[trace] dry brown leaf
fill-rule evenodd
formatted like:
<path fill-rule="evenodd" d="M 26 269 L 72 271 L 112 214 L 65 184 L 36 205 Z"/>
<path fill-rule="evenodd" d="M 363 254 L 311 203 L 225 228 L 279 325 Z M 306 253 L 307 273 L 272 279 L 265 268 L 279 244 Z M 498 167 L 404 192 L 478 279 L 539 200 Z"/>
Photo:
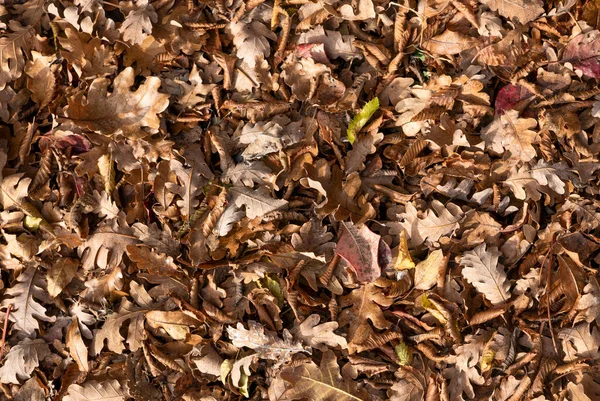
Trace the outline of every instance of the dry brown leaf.
<path fill-rule="evenodd" d="M 112 92 L 108 93 L 109 80 L 104 78 L 97 78 L 91 83 L 88 92 L 79 91 L 69 100 L 69 104 L 65 111 L 66 115 L 77 124 L 93 131 L 109 135 L 119 132 L 136 137 L 143 137 L 147 135 L 142 129 L 147 128 L 149 133 L 154 133 L 158 131 L 160 121 L 157 115 L 166 109 L 169 103 L 168 95 L 159 93 L 157 89 L 161 86 L 160 78 L 150 77 L 134 91 L 130 91 L 134 83 L 135 74 L 133 68 L 128 67 L 114 79 Z"/>
<path fill-rule="evenodd" d="M 390 325 L 384 316 L 381 308 L 390 306 L 393 302 L 393 299 L 386 296 L 381 289 L 372 283 L 362 285 L 357 289 L 353 290 L 351 293 L 340 298 L 340 307 L 352 306 L 351 308 L 345 309 L 341 312 L 338 321 L 341 328 L 348 325 L 348 339 L 351 344 L 358 345 L 363 343 L 373 332 L 370 322 L 378 329 L 385 329 Z"/>
<path fill-rule="evenodd" d="M 327 401 L 331 400 L 348 401 L 365 401 L 369 399 L 368 395 L 359 392 L 354 381 L 346 379 L 340 374 L 335 354 L 331 350 L 323 354 L 320 367 L 311 362 L 302 364 L 295 368 L 286 368 L 281 372 L 280 377 L 287 381 L 291 387 L 283 395 L 281 400 L 293 400 L 307 398 L 316 401 Z"/>
<path fill-rule="evenodd" d="M 509 19 L 514 20 L 521 24 L 525 24 L 534 20 L 544 12 L 543 1 L 539 0 L 525 0 L 521 1 L 503 0 L 480 0 L 480 2 L 489 6 L 493 11 L 497 11 L 500 15 Z"/>
<path fill-rule="evenodd" d="M 79 328 L 79 322 L 77 317 L 74 317 L 70 325 L 68 326 L 65 338 L 65 343 L 68 348 L 71 355 L 77 364 L 81 372 L 89 372 L 88 357 L 88 349 L 83 340 Z"/>

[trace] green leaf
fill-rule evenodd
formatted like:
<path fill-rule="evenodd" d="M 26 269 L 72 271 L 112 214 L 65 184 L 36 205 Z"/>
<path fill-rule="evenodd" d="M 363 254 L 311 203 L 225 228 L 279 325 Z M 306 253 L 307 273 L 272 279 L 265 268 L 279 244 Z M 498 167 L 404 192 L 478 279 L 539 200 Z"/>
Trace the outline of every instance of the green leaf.
<path fill-rule="evenodd" d="M 356 138 L 356 134 L 360 131 L 372 116 L 379 108 L 379 99 L 375 97 L 365 105 L 359 113 L 353 118 L 348 127 L 347 132 L 347 137 L 351 144 L 353 144 Z"/>
<path fill-rule="evenodd" d="M 220 367 L 221 377 L 222 384 L 226 385 L 227 383 L 227 377 L 231 371 L 233 367 L 234 361 L 233 361 L 229 359 L 224 359 Z"/>
<path fill-rule="evenodd" d="M 413 357 L 411 353 L 407 344 L 403 342 L 400 343 L 393 348 L 399 360 L 400 365 L 407 366 L 405 365 L 410 365 L 412 362 Z"/>
<path fill-rule="evenodd" d="M 278 305 L 282 308 L 284 301 L 284 295 L 282 291 L 281 287 L 278 281 L 272 278 L 267 274 L 261 281 L 261 286 L 268 288 L 272 295 L 275 296 L 278 301 Z"/>
<path fill-rule="evenodd" d="M 24 226 L 29 230 L 34 232 L 38 230 L 42 221 L 42 219 L 37 217 L 26 215 L 24 219 Z"/>

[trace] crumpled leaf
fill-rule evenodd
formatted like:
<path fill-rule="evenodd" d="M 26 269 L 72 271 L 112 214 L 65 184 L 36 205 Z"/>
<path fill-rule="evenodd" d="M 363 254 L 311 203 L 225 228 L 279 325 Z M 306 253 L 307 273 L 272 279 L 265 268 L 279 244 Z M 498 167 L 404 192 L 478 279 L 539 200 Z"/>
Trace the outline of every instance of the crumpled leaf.
<path fill-rule="evenodd" d="M 147 136 L 142 129 L 145 128 L 151 133 L 157 132 L 159 127 L 159 119 L 157 115 L 166 109 L 169 103 L 168 95 L 159 93 L 158 89 L 162 83 L 158 77 L 148 77 L 145 82 L 134 91 L 130 89 L 134 83 L 135 74 L 133 68 L 127 67 L 114 79 L 112 92 L 108 93 L 109 80 L 104 78 L 96 78 L 90 85 L 87 95 L 82 91 L 77 92 L 74 96 L 69 99 L 69 104 L 65 110 L 66 115 L 77 124 L 90 130 L 108 135 L 118 132 L 137 137 Z"/>
<path fill-rule="evenodd" d="M 233 344 L 237 347 L 246 347 L 256 351 L 256 356 L 262 359 L 277 360 L 286 360 L 294 354 L 300 352 L 307 352 L 300 342 L 294 342 L 290 333 L 284 329 L 283 334 L 283 340 L 278 337 L 273 332 L 267 331 L 260 323 L 253 321 L 249 321 L 248 324 L 249 329 L 245 329 L 243 323 L 238 323 L 236 328 L 232 327 L 227 327 L 227 333 Z"/>
<path fill-rule="evenodd" d="M 406 211 L 398 216 L 402 220 L 400 224 L 407 232 L 409 239 L 409 245 L 416 246 L 425 242 L 429 244 L 434 244 L 438 242 L 441 237 L 449 235 L 459 228 L 459 223 L 462 219 L 464 215 L 460 207 L 451 203 L 444 205 L 435 199 L 431 204 L 431 208 L 426 213 L 423 219 L 419 218 L 417 210 L 412 203 L 406 203 Z"/>
<path fill-rule="evenodd" d="M 67 332 L 65 338 L 65 343 L 69 349 L 71 355 L 79 367 L 80 371 L 85 372 L 89 371 L 88 358 L 88 349 L 83 341 L 79 327 L 79 321 L 77 317 L 75 317 L 67 329 Z"/>
<path fill-rule="evenodd" d="M 365 225 L 356 226 L 350 222 L 347 223 L 341 222 L 342 234 L 337 244 L 335 252 L 346 260 L 352 267 L 356 273 L 359 282 L 370 282 L 374 281 L 381 276 L 381 270 L 378 260 L 378 255 L 380 236 L 374 233 Z"/>
<path fill-rule="evenodd" d="M 493 304 L 496 305 L 507 302 L 510 297 L 509 289 L 510 285 L 503 267 L 498 263 L 498 259 L 501 254 L 495 246 L 487 248 L 485 242 L 471 251 L 467 251 L 460 257 L 459 262 L 463 266 L 462 273 L 463 277 L 470 283 Z"/>
<path fill-rule="evenodd" d="M 31 377 L 31 373 L 37 368 L 42 360 L 51 353 L 50 349 L 43 339 L 36 339 L 32 340 L 28 338 L 22 341 L 18 344 L 11 348 L 2 367 L 0 367 L 0 381 L 5 384 L 13 383 L 14 384 L 19 384 L 19 379 L 22 380 Z"/>
<path fill-rule="evenodd" d="M 574 67 L 582 72 L 586 77 L 596 78 L 600 78 L 600 31 L 596 30 L 591 30 L 587 32 L 581 33 L 570 40 L 564 50 L 562 56 L 562 61 L 571 63 Z"/>

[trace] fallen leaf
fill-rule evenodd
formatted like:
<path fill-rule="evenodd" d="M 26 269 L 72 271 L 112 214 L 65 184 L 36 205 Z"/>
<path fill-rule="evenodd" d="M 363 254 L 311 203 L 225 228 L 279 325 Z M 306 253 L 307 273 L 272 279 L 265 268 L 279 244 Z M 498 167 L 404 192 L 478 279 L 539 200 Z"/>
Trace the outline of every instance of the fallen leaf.
<path fill-rule="evenodd" d="M 378 262 L 378 253 L 380 236 L 372 232 L 366 225 L 356 226 L 350 222 L 346 223 L 342 222 L 343 231 L 336 247 L 335 252 L 346 260 L 352 267 L 356 273 L 357 277 L 360 282 L 370 282 L 374 281 L 381 276 L 381 269 Z"/>

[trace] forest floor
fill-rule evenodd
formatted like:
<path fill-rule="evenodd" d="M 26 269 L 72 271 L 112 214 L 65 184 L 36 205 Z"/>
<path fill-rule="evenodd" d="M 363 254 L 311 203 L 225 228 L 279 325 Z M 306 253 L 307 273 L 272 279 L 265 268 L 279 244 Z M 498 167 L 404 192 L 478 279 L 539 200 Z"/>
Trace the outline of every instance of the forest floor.
<path fill-rule="evenodd" d="M 0 399 L 20 401 L 148 401 L 295 400 L 328 401 L 600 400 L 600 200 L 600 0 L 481 0 L 137 0 L 0 0 L 0 331 Z"/>

